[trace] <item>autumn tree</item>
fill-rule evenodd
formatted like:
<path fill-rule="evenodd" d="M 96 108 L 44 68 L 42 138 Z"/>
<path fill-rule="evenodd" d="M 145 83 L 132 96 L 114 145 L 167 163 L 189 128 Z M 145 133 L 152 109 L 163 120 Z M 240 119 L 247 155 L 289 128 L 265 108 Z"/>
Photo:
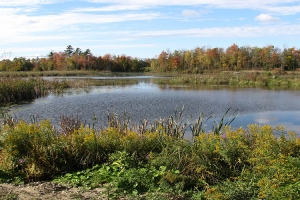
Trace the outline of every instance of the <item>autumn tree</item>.
<path fill-rule="evenodd" d="M 158 57 L 157 61 L 158 60 L 159 67 L 159 71 L 164 72 L 166 72 L 168 68 L 168 56 L 167 52 L 163 51 L 162 51 Z"/>
<path fill-rule="evenodd" d="M 18 57 L 20 58 L 14 58 L 12 62 L 13 62 L 13 67 L 14 65 L 13 70 L 16 71 L 28 71 L 32 70 L 34 66 L 30 61 L 30 60 L 23 57 Z"/>
<path fill-rule="evenodd" d="M 12 61 L 8 59 L 5 59 L 1 61 L 0 64 L 0 71 L 12 71 L 14 67 L 14 65 Z"/>
<path fill-rule="evenodd" d="M 227 48 L 226 53 L 227 54 L 230 66 L 230 69 L 232 70 L 234 70 L 232 69 L 237 70 L 238 53 L 239 48 L 237 44 L 236 46 L 235 42 L 234 44 Z"/>

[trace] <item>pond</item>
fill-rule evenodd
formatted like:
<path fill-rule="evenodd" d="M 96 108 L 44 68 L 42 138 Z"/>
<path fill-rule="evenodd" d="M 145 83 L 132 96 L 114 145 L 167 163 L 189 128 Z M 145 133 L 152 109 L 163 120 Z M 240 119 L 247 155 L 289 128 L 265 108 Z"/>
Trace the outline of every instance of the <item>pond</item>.
<path fill-rule="evenodd" d="M 296 90 L 274 90 L 263 88 L 234 88 L 226 86 L 202 86 L 197 88 L 183 87 L 160 86 L 153 83 L 153 77 L 139 77 L 138 84 L 123 86 L 109 86 L 93 87 L 88 90 L 69 90 L 61 95 L 52 95 L 37 99 L 27 104 L 15 106 L 10 108 L 12 114 L 17 117 L 29 121 L 32 116 L 38 116 L 39 119 L 50 119 L 53 124 L 57 125 L 62 116 L 71 116 L 78 117 L 87 124 L 94 124 L 94 114 L 97 118 L 96 126 L 106 127 L 107 123 L 107 112 L 112 112 L 117 113 L 121 119 L 125 110 L 132 123 L 139 124 L 142 120 L 146 119 L 151 122 L 161 118 L 167 119 L 170 115 L 174 116 L 175 110 L 180 111 L 184 105 L 183 119 L 189 121 L 194 121 L 201 113 L 207 118 L 213 115 L 215 116 L 207 122 L 206 131 L 211 130 L 214 120 L 219 121 L 229 107 L 230 111 L 226 116 L 225 123 L 231 117 L 238 115 L 231 125 L 234 128 L 245 127 L 249 124 L 254 123 L 262 125 L 267 124 L 274 126 L 283 125 L 286 129 L 300 133 L 300 91 Z"/>

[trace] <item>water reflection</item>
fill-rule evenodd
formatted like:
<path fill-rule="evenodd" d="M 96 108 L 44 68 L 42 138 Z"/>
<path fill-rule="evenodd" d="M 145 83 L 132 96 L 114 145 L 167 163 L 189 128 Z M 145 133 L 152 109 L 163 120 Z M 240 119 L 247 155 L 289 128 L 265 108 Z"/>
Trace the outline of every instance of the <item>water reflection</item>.
<path fill-rule="evenodd" d="M 149 81 L 144 80 L 135 85 L 91 87 L 89 90 L 69 90 L 62 95 L 50 95 L 46 97 L 35 100 L 31 103 L 14 107 L 10 109 L 17 117 L 29 121 L 32 115 L 38 115 L 40 119 L 50 119 L 52 123 L 58 124 L 62 115 L 67 116 L 79 116 L 83 122 L 92 124 L 94 113 L 97 117 L 97 126 L 106 126 L 107 120 L 106 112 L 117 112 L 121 118 L 125 109 L 130 116 L 131 123 L 138 123 L 144 119 L 151 121 L 161 118 L 167 118 L 171 115 L 173 115 L 176 108 L 180 110 L 183 105 L 185 109 L 183 117 L 191 121 L 195 120 L 201 112 L 207 117 L 214 115 L 215 117 L 207 123 L 207 130 L 211 129 L 214 120 L 219 120 L 224 114 L 228 108 L 232 108 L 228 116 L 231 116 L 236 109 L 240 114 L 232 124 L 232 128 L 245 127 L 251 123 L 256 123 L 261 125 L 268 124 L 275 126 L 280 124 L 291 130 L 300 133 L 300 106 L 299 102 L 300 96 L 300 92 L 295 90 L 276 90 L 253 88 L 236 88 L 221 86 L 202 86 L 198 88 L 159 86 Z"/>
<path fill-rule="evenodd" d="M 41 77 L 46 80 L 63 79 L 84 79 L 101 80 L 111 80 L 128 79 L 150 79 L 161 78 L 163 77 L 151 76 L 120 76 L 122 75 L 113 76 L 109 75 L 111 76 L 63 76 L 45 77 Z"/>
<path fill-rule="evenodd" d="M 251 113 L 239 116 L 233 123 L 234 127 L 240 126 L 247 127 L 247 126 L 246 122 L 250 122 L 261 125 L 268 124 L 274 127 L 279 126 L 277 125 L 283 126 L 286 130 L 293 131 L 300 133 L 300 112 L 298 111 L 269 111 L 267 112 Z"/>

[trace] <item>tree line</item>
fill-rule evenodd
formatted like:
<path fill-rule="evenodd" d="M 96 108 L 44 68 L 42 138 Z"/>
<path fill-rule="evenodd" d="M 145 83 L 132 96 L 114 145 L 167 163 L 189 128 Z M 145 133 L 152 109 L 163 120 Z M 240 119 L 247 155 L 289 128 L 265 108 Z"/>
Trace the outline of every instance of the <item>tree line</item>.
<path fill-rule="evenodd" d="M 176 50 L 170 53 L 170 50 L 162 51 L 157 57 L 150 59 L 139 59 L 124 55 L 115 55 L 107 54 L 103 56 L 94 56 L 88 48 L 84 52 L 79 48 L 75 49 L 69 44 L 63 52 L 50 52 L 46 58 L 37 58 L 29 59 L 22 57 L 12 59 L 14 60 L 5 59 L 0 62 L 0 71 L 23 71 L 70 70 L 93 70 L 119 72 L 133 72 L 152 71 L 156 72 L 183 71 L 194 73 L 198 73 L 204 70 L 236 70 L 234 71 L 257 69 L 270 70 L 274 68 L 280 68 L 283 70 L 295 70 L 300 68 L 300 51 L 294 47 L 281 49 L 270 45 L 263 47 L 238 46 L 235 43 L 226 49 L 221 48 L 201 47 L 197 47 L 191 50 Z"/>
<path fill-rule="evenodd" d="M 266 70 L 270 70 L 274 68 L 280 68 L 284 70 L 297 70 L 300 66 L 300 51 L 295 48 L 285 48 L 282 50 L 271 45 L 266 46 L 262 48 L 258 47 L 243 46 L 239 47 L 238 45 L 234 44 L 226 49 L 221 48 L 197 47 L 192 50 L 175 50 L 174 52 L 166 51 L 162 51 L 157 58 L 151 60 L 151 69 L 155 71 L 165 72 L 166 71 L 176 71 L 199 72 L 205 70 L 216 69 L 225 71 L 226 70 L 236 71 L 241 70 L 261 69 Z"/>
<path fill-rule="evenodd" d="M 79 48 L 75 49 L 69 44 L 63 52 L 50 52 L 46 58 L 38 58 L 28 59 L 24 57 L 14 58 L 13 60 L 5 59 L 0 62 L 0 71 L 38 71 L 61 70 L 97 70 L 101 71 L 124 72 L 139 72 L 148 70 L 150 66 L 150 60 L 144 59 L 133 58 L 129 56 L 123 55 L 118 55 L 118 56 L 107 54 L 106 55 L 97 57 L 92 54 L 91 50 L 87 49 L 88 50 L 83 51 Z"/>

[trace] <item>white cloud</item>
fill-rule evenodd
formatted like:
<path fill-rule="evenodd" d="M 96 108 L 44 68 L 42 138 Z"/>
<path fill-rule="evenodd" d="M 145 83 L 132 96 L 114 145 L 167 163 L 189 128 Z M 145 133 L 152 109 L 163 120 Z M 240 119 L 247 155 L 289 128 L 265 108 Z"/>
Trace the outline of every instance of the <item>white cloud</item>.
<path fill-rule="evenodd" d="M 129 33 L 129 34 L 135 37 L 200 37 L 204 38 L 209 37 L 227 38 L 232 37 L 232 38 L 239 37 L 244 37 L 246 38 L 251 37 L 253 38 L 269 36 L 285 36 L 287 35 L 296 36 L 300 34 L 300 27 L 299 23 L 294 25 L 288 25 L 266 26 L 262 27 L 258 26 L 231 27 L 222 27 L 195 29 L 170 30 L 148 31 L 144 31 L 133 33 L 135 32 Z M 108 33 L 111 34 L 113 33 Z"/>
<path fill-rule="evenodd" d="M 32 58 L 33 57 L 45 57 L 51 50 L 58 52 L 64 49 L 65 49 L 66 46 L 46 46 L 42 47 L 38 47 L 18 48 L 10 48 L 10 51 L 15 53 L 18 54 L 18 52 L 22 52 L 22 53 L 26 52 L 26 55 L 23 54 L 22 57 Z M 111 50 L 122 49 L 145 48 L 152 48 L 157 47 L 162 45 L 160 44 L 152 44 L 154 43 L 149 44 L 145 43 L 147 44 L 111 44 L 95 45 L 81 46 L 81 49 L 109 49 Z M 36 52 L 45 52 L 44 55 L 39 53 L 38 55 Z"/>
<path fill-rule="evenodd" d="M 206 0 L 166 0 L 108 0 L 85 0 L 86 2 L 97 3 L 102 7 L 88 8 L 75 8 L 74 10 L 83 12 L 84 10 L 93 12 L 98 11 L 110 11 L 133 10 L 139 10 L 147 8 L 163 6 L 203 6 L 213 8 L 240 9 L 250 9 L 259 10 L 287 15 L 296 14 L 300 12 L 300 5 L 299 0 L 263 0 L 265 1 L 257 0 L 220 0 L 216 1 Z M 50 4 L 61 3 L 65 1 L 71 1 L 73 0 L 0 0 L 0 6 L 4 7 L 19 6 L 36 6 Z M 76 4 L 78 1 L 72 1 Z"/>
<path fill-rule="evenodd" d="M 200 13 L 195 10 L 192 10 L 186 9 L 182 11 L 182 15 L 186 17 L 196 17 L 200 15 Z"/>
<path fill-rule="evenodd" d="M 261 124 L 269 124 L 273 121 L 269 118 L 267 117 L 263 118 L 265 117 L 259 117 L 261 118 L 257 118 L 253 121 L 256 123 Z"/>
<path fill-rule="evenodd" d="M 267 22 L 279 21 L 281 19 L 277 17 L 272 17 L 271 15 L 265 14 L 261 14 L 255 17 L 255 19 L 256 21 Z"/>
<path fill-rule="evenodd" d="M 87 38 L 93 38 L 97 35 L 102 35 L 101 38 L 111 38 L 107 40 L 102 41 L 113 42 L 109 40 L 113 38 L 113 41 L 130 41 L 148 38 L 176 37 L 187 38 L 191 37 L 200 38 L 257 38 L 262 37 L 285 36 L 296 36 L 300 35 L 300 24 L 288 25 L 265 26 L 263 27 L 259 26 L 229 27 L 218 27 L 212 28 L 171 30 L 143 31 L 117 31 L 97 32 L 97 30 L 82 32 L 76 32 L 70 35 L 69 32 L 64 30 L 55 35 L 48 34 L 43 36 L 38 36 L 29 34 L 25 35 L 24 34 L 14 35 L 6 38 L 4 43 L 8 42 L 16 42 L 51 41 L 63 41 L 68 39 L 86 41 L 92 40 Z"/>
<path fill-rule="evenodd" d="M 128 41 L 133 41 L 137 42 L 141 39 L 168 37 L 199 38 L 245 38 L 249 37 L 254 38 L 272 36 L 297 37 L 300 33 L 300 24 L 296 22 L 287 24 L 283 24 L 288 18 L 286 17 L 279 23 L 274 26 L 264 23 L 257 25 L 239 25 L 233 26 L 232 22 L 223 22 L 220 26 L 220 14 L 213 12 L 215 9 L 245 9 L 245 14 L 236 17 L 240 20 L 248 19 L 249 10 L 258 10 L 262 13 L 268 13 L 259 15 L 254 19 L 261 22 L 278 21 L 281 14 L 295 14 L 300 12 L 300 4 L 299 0 L 267 0 L 263 1 L 259 0 L 219 0 L 215 1 L 207 0 L 125 0 L 85 0 L 95 4 L 88 4 L 81 1 L 69 0 L 0 0 L 0 17 L 1 21 L 0 42 L 2 48 L 10 48 L 19 43 L 31 43 L 35 45 L 43 45 L 48 42 L 52 44 L 56 42 L 63 43 L 70 41 L 80 42 L 92 40 L 103 40 L 102 44 L 107 42 L 112 46 L 101 46 L 101 48 L 122 48 L 122 46 L 116 46 L 112 45 Z M 210 15 L 211 23 L 207 22 L 208 18 L 193 18 L 210 12 L 213 16 Z M 180 29 L 184 20 L 194 20 L 195 23 L 186 23 L 186 29 Z M 222 19 L 226 19 L 231 18 L 223 14 L 228 11 L 223 12 Z M 69 1 L 66 5 L 60 3 Z M 174 22 L 179 22 L 176 28 Z M 129 21 L 131 23 L 117 23 Z M 124 48 L 134 46 L 125 45 Z M 48 4 L 57 4 L 57 5 L 48 6 Z M 178 18 L 178 14 L 181 14 L 181 18 Z M 170 26 L 164 25 L 168 22 Z M 119 31 L 108 31 L 111 30 L 121 30 Z M 244 23 L 239 20 L 239 24 Z M 96 44 L 92 42 L 88 45 Z M 169 31 L 167 27 L 172 28 Z M 136 30 L 140 27 L 140 31 Z M 8 45 L 5 47 L 2 44 Z M 294 21 L 299 17 L 297 16 Z"/>
<path fill-rule="evenodd" d="M 0 17 L 3 21 L 1 24 L 0 40 L 11 40 L 18 39 L 24 37 L 24 35 L 35 32 L 57 31 L 65 29 L 77 29 L 74 26 L 82 24 L 100 24 L 118 22 L 128 21 L 145 20 L 150 20 L 158 17 L 161 15 L 158 13 L 127 13 L 103 15 L 88 14 L 83 13 L 69 12 L 53 15 L 37 16 L 33 16 L 21 15 L 15 14 L 16 10 L 9 9 L 1 13 Z"/>
<path fill-rule="evenodd" d="M 284 0 L 286 1 L 278 0 L 263 0 L 265 1 L 257 0 L 242 0 L 244 1 L 236 0 L 220 0 L 216 1 L 206 0 L 171 0 L 173 1 L 167 0 L 125 0 L 127 1 L 121 0 L 86 0 L 87 2 L 98 3 L 113 4 L 121 6 L 124 5 L 132 5 L 144 7 L 171 6 L 204 6 L 216 8 L 237 9 L 250 9 L 267 11 L 279 13 L 283 14 L 295 14 L 300 12 L 299 6 L 299 0 Z"/>
<path fill-rule="evenodd" d="M 289 15 L 296 14 L 300 12 L 300 5 L 295 5 L 291 6 L 281 6 L 271 7 L 267 7 L 265 10 L 269 12 L 278 13 L 284 15 Z"/>
<path fill-rule="evenodd" d="M 104 12 L 117 11 L 134 10 L 139 10 L 144 9 L 144 7 L 136 5 L 114 5 L 110 6 L 98 7 L 94 7 L 80 8 L 72 9 L 69 11 L 80 12 Z"/>
<path fill-rule="evenodd" d="M 13 6 L 34 6 L 48 4 L 52 4 L 60 2 L 63 2 L 63 0 L 1 0 L 0 2 L 0 6 L 6 7 Z"/>

